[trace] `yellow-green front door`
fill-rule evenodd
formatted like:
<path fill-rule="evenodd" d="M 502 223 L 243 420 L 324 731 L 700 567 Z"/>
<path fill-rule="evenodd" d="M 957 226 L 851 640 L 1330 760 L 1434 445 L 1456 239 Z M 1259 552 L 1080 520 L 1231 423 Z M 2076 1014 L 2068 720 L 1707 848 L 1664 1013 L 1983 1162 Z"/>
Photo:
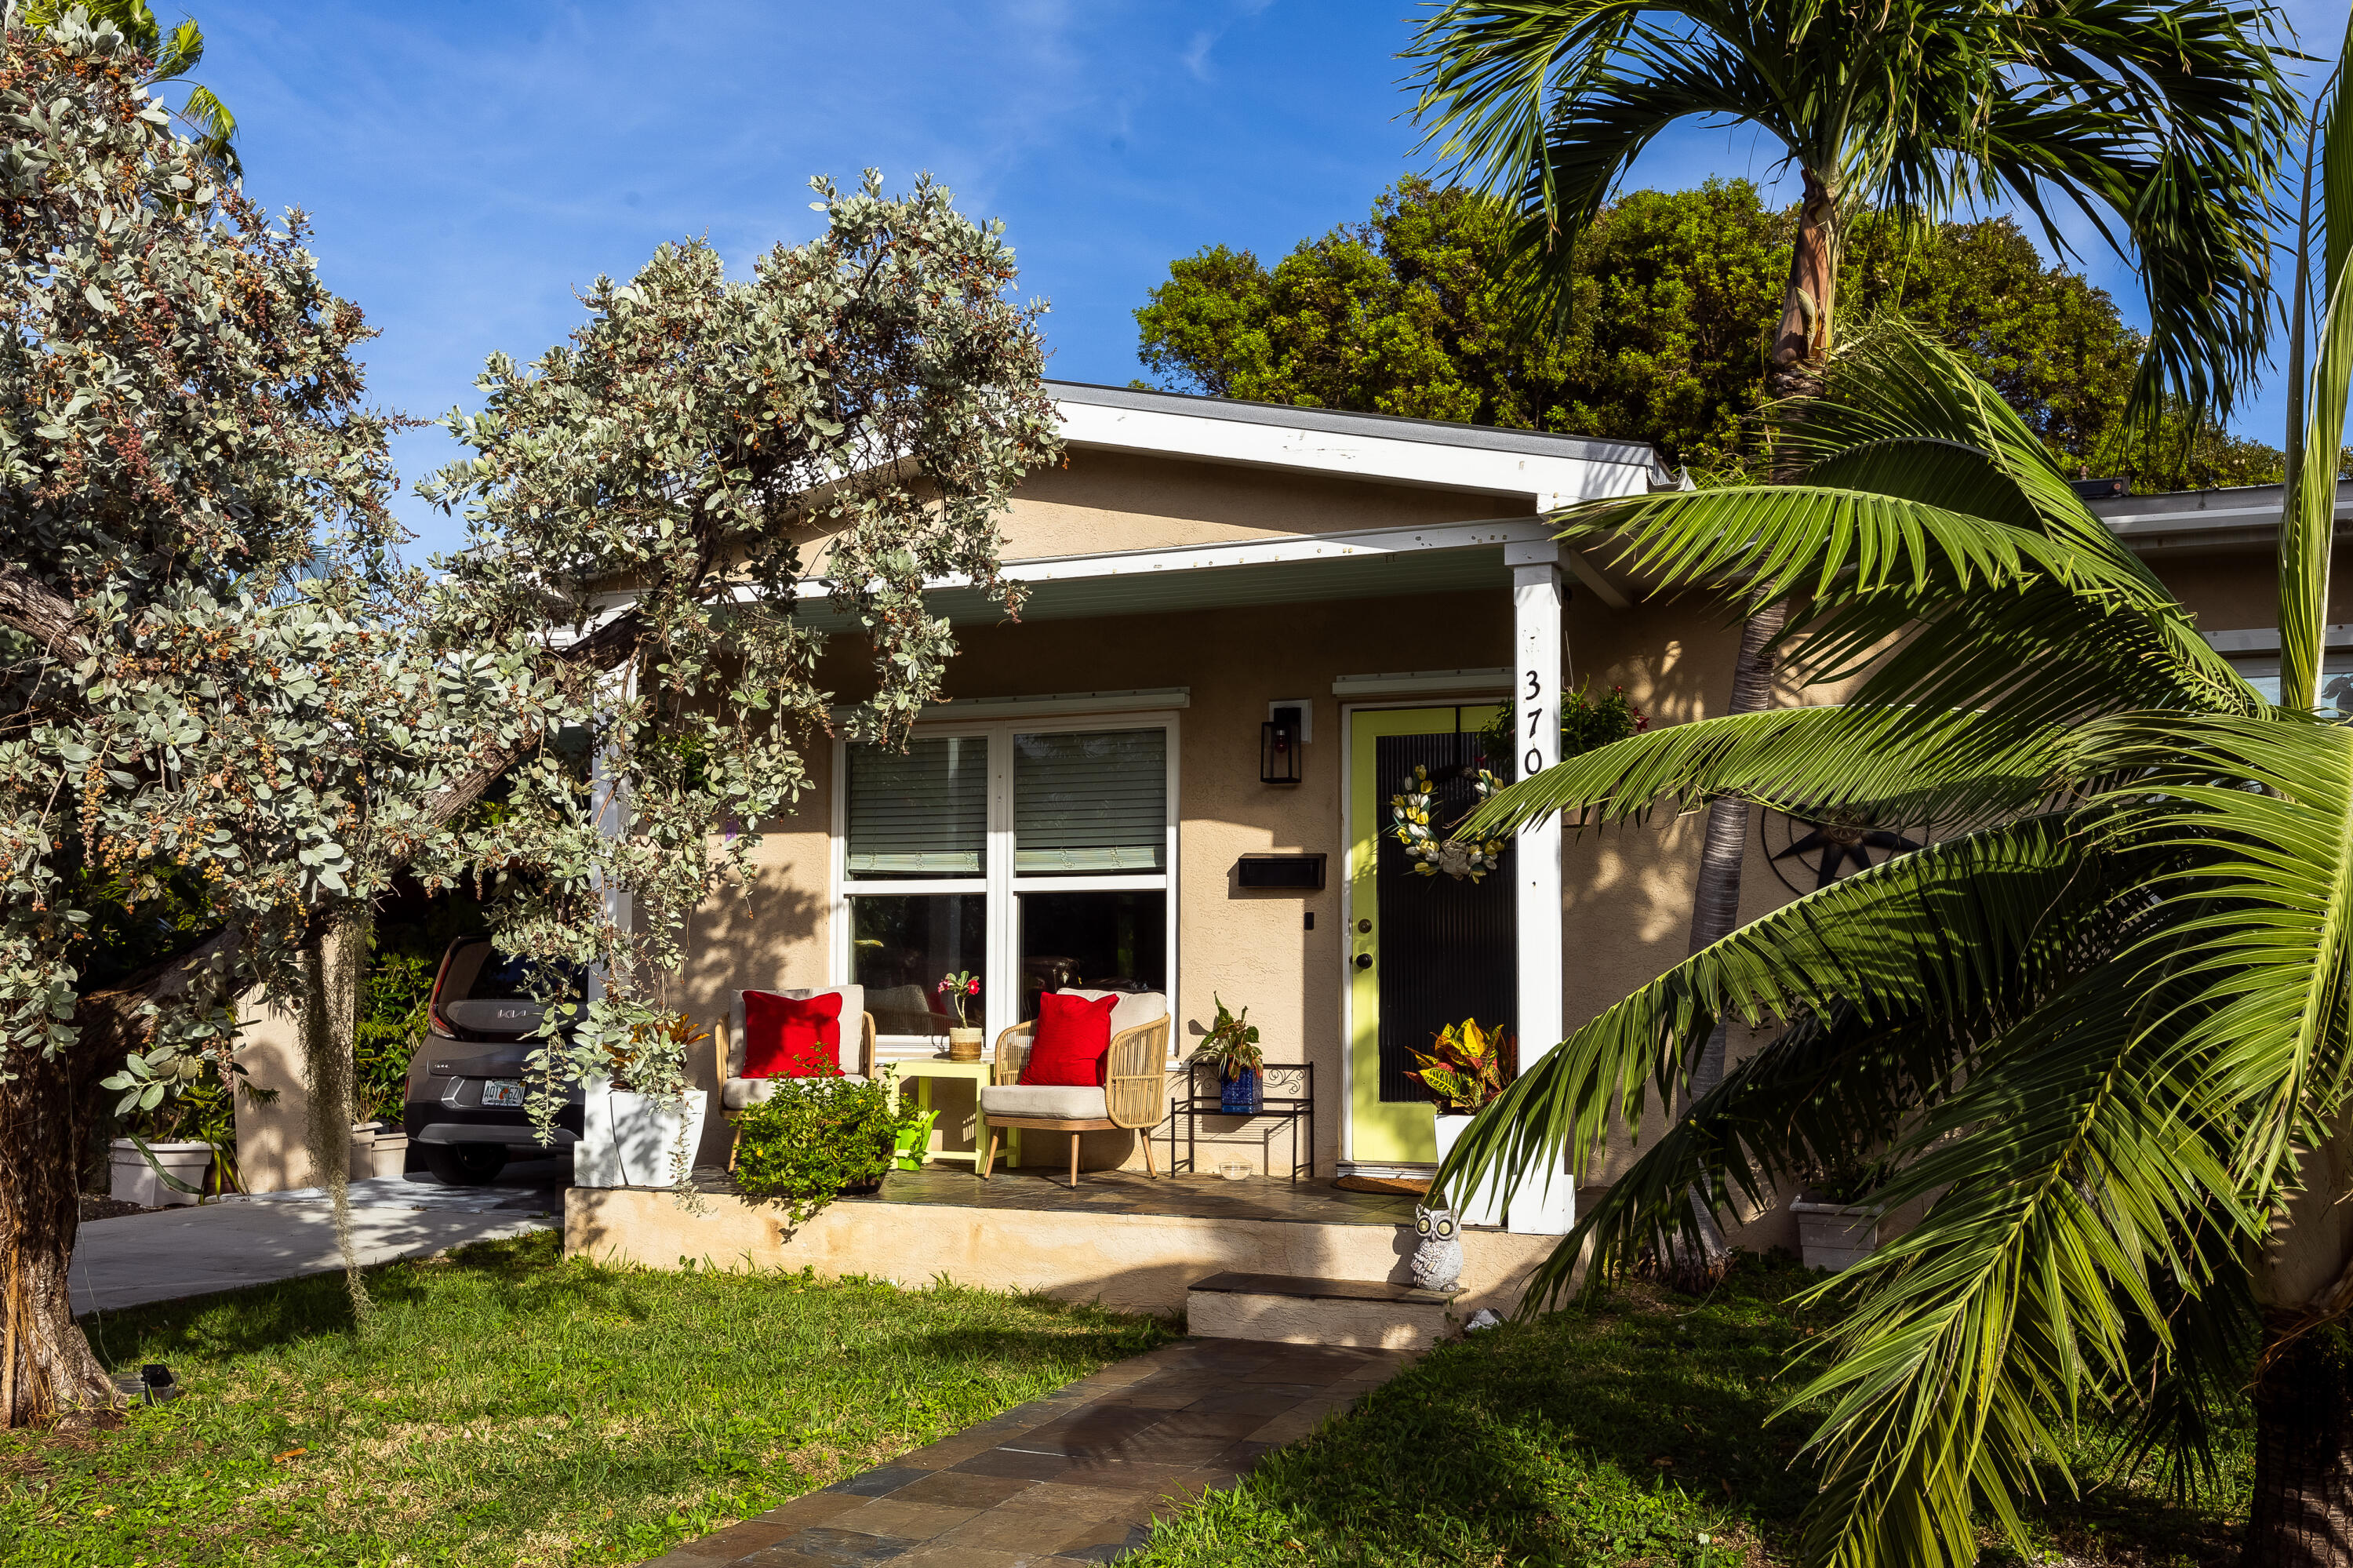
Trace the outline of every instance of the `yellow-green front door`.
<path fill-rule="evenodd" d="M 1510 877 L 1493 874 L 1478 887 L 1445 879 L 1398 875 L 1395 853 L 1389 876 L 1380 875 L 1382 838 L 1391 827 L 1390 801 L 1411 771 L 1407 753 L 1475 758 L 1475 735 L 1495 712 L 1493 705 L 1449 705 L 1356 711 L 1348 720 L 1348 886 L 1349 1118 L 1344 1157 L 1354 1163 L 1377 1165 L 1431 1162 L 1437 1158 L 1432 1108 L 1425 1102 L 1383 1096 L 1382 1020 L 1383 979 L 1389 978 L 1393 1001 L 1409 979 L 1420 1011 L 1456 1001 L 1484 1022 L 1509 1022 L 1512 962 Z M 1429 948 L 1426 916 L 1441 904 L 1475 945 L 1471 963 Z M 1384 950 L 1383 883 L 1401 922 L 1418 937 L 1410 946 Z M 1462 786 L 1449 789 L 1459 812 Z M 1392 1026 L 1392 1057 L 1399 1043 Z"/>

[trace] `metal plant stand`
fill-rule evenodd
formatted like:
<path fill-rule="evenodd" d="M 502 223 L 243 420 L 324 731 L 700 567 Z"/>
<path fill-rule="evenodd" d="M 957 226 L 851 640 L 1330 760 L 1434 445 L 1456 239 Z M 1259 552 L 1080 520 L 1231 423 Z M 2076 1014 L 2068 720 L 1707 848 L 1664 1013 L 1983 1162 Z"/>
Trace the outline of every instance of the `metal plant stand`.
<path fill-rule="evenodd" d="M 1261 1142 L 1262 1168 L 1271 1174 L 1271 1146 L 1272 1138 L 1287 1128 L 1290 1134 L 1291 1180 L 1296 1183 L 1303 1171 L 1312 1177 L 1314 1150 L 1314 1066 L 1310 1064 L 1268 1065 L 1263 1067 L 1261 1109 L 1253 1113 L 1230 1112 L 1221 1109 L 1218 1069 L 1214 1064 L 1192 1064 L 1178 1092 L 1172 1095 L 1167 1123 L 1170 1173 L 1198 1172 L 1198 1145 L 1202 1144 Z M 1200 1133 L 1198 1123 L 1206 1116 L 1261 1124 L 1257 1130 Z M 1184 1151 L 1178 1152 L 1178 1123 L 1183 1122 Z M 1300 1135 L 1303 1123 L 1306 1133 L 1303 1152 Z M 1208 1089 L 1202 1092 L 1205 1073 Z"/>

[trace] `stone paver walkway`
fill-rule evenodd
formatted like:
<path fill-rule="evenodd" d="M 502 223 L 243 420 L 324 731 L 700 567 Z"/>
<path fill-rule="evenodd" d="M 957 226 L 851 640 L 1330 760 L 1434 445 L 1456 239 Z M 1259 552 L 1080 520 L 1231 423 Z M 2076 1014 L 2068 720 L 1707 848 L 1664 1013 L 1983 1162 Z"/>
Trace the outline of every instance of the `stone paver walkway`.
<path fill-rule="evenodd" d="M 890 1561 L 895 1568 L 1060 1568 L 1113 1561 L 1143 1542 L 1151 1520 L 1182 1511 L 1208 1489 L 1232 1485 L 1271 1448 L 1303 1436 L 1412 1360 L 1408 1352 L 1198 1339 L 1127 1360 L 944 1440 L 652 1560 L 645 1568 L 845 1568 Z"/>

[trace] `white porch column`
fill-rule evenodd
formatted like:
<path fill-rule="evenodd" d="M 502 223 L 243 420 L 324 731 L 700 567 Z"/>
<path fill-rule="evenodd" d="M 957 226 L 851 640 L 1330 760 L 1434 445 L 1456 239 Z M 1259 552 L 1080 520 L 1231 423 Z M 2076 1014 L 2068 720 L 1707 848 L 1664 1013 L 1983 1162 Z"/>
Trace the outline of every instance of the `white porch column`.
<path fill-rule="evenodd" d="M 1565 677 L 1562 575 L 1557 544 L 1547 541 L 1504 547 L 1514 576 L 1515 668 L 1514 694 L 1517 778 L 1525 779 L 1558 762 L 1562 694 Z M 1515 840 L 1516 1008 L 1522 1065 L 1529 1065 L 1564 1036 L 1562 832 L 1556 815 L 1522 830 Z M 1510 1208 L 1509 1230 L 1530 1234 L 1566 1234 L 1575 1218 L 1571 1178 L 1557 1170 L 1547 1175 L 1525 1171 Z"/>

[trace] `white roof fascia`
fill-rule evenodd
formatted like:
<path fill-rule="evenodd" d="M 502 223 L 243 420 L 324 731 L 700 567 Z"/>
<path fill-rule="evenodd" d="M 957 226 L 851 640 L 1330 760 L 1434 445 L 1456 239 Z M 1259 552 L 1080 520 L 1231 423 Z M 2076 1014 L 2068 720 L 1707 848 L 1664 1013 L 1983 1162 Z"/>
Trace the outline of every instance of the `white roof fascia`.
<path fill-rule="evenodd" d="M 1361 556 L 1549 543 L 1557 528 L 1544 517 L 1527 516 L 1423 526 L 1404 526 L 1342 534 L 1300 535 L 1180 546 L 1008 560 L 1001 572 L 1007 580 L 1033 583 L 1138 576 L 1302 561 L 1337 560 Z M 803 577 L 797 586 L 798 597 L 811 599 L 829 596 L 834 585 L 823 579 Z M 926 579 L 926 589 L 970 587 L 972 579 L 965 574 Z M 738 599 L 750 599 L 750 589 L 737 588 Z"/>
<path fill-rule="evenodd" d="M 1350 432 L 1295 428 L 1219 417 L 1207 411 L 1183 413 L 1057 399 L 1063 440 L 1071 446 L 1149 456 L 1180 457 L 1236 465 L 1323 473 L 1362 480 L 1532 499 L 1551 497 L 1532 511 L 1566 502 L 1651 493 L 1657 470 L 1652 460 L 1636 462 L 1490 450 Z"/>

